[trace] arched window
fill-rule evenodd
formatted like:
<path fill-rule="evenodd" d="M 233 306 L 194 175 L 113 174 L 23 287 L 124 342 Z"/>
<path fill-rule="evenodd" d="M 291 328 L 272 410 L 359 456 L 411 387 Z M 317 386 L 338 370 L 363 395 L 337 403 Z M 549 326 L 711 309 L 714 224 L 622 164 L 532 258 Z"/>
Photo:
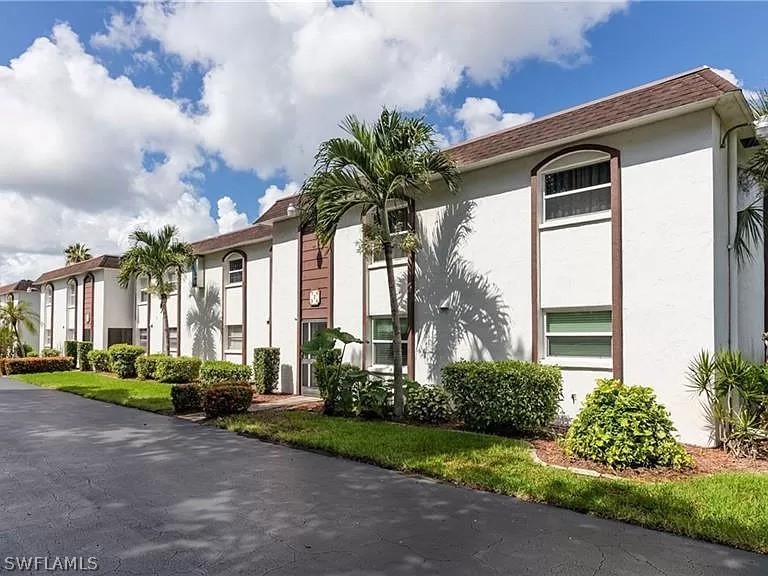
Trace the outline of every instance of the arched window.
<path fill-rule="evenodd" d="M 66 339 L 72 341 L 77 340 L 77 280 L 73 278 L 67 282 L 67 304 L 66 327 Z"/>
<path fill-rule="evenodd" d="M 222 303 L 223 307 L 223 328 L 222 332 L 223 344 L 223 359 L 244 363 L 246 359 L 246 328 L 247 292 L 246 287 L 247 277 L 245 253 L 238 251 L 234 251 L 227 254 L 223 260 L 223 282 L 224 286 Z"/>
<path fill-rule="evenodd" d="M 50 284 L 46 284 L 44 288 L 45 309 L 43 322 L 44 326 L 44 345 L 49 348 L 53 348 L 53 286 Z"/>

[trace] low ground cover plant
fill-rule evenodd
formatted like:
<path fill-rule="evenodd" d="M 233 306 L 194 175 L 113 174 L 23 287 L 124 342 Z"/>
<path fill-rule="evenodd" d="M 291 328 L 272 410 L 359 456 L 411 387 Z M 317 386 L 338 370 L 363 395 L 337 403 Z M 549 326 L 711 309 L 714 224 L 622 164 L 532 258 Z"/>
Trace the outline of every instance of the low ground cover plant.
<path fill-rule="evenodd" d="M 617 468 L 656 467 L 680 468 L 690 466 L 692 461 L 682 445 L 677 442 L 674 435 L 675 430 L 668 411 L 656 399 L 652 388 L 639 386 L 628 386 L 617 380 L 599 380 L 596 389 L 586 397 L 582 408 L 570 426 L 564 444 L 567 451 L 571 454 Z"/>

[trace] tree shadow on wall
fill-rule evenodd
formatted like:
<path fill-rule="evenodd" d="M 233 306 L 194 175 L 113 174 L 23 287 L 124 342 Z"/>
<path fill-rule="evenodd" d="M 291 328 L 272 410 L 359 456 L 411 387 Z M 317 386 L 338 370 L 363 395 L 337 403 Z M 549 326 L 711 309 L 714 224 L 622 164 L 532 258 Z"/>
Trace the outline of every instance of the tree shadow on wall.
<path fill-rule="evenodd" d="M 216 358 L 216 334 L 220 331 L 221 321 L 221 300 L 219 287 L 215 285 L 207 285 L 204 291 L 192 288 L 191 295 L 196 305 L 186 313 L 186 323 L 192 336 L 192 355 L 205 360 L 212 360 Z"/>
<path fill-rule="evenodd" d="M 416 258 L 414 299 L 418 312 L 417 319 L 420 324 L 417 350 L 427 363 L 430 381 L 439 381 L 441 367 L 454 360 L 457 347 L 463 342 L 470 348 L 470 359 L 492 358 L 498 360 L 510 356 L 510 317 L 500 289 L 479 272 L 460 253 L 461 248 L 473 231 L 471 224 L 474 217 L 475 202 L 463 201 L 446 207 L 430 234 L 420 222 L 418 232 L 423 244 Z M 406 294 L 405 285 L 399 293 Z"/>

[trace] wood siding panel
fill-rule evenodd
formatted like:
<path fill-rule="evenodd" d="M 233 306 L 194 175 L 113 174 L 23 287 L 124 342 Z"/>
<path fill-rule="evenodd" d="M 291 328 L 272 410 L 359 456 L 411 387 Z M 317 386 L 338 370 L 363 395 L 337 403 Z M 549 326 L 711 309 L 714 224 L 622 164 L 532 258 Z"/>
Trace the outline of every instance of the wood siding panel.
<path fill-rule="evenodd" d="M 331 257 L 329 248 L 319 248 L 315 233 L 305 232 L 301 234 L 301 260 L 300 264 L 301 280 L 300 289 L 301 319 L 316 319 L 329 318 L 329 309 L 331 301 Z M 311 307 L 309 299 L 312 290 L 320 290 L 320 305 Z"/>

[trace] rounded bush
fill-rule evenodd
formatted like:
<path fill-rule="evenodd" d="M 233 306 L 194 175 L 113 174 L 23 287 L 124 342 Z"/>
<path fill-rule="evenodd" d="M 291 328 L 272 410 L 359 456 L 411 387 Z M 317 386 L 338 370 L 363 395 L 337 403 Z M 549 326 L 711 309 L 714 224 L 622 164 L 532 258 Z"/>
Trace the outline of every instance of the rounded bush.
<path fill-rule="evenodd" d="M 171 397 L 173 406 L 175 412 L 180 413 L 200 411 L 202 406 L 202 392 L 200 386 L 196 384 L 174 384 L 171 388 Z"/>
<path fill-rule="evenodd" d="M 52 372 L 67 371 L 72 370 L 74 366 L 72 357 L 26 357 L 24 358 L 6 358 L 4 362 L 5 371 L 8 375 Z"/>
<path fill-rule="evenodd" d="M 88 360 L 93 370 L 97 372 L 110 372 L 110 361 L 109 352 L 105 350 L 93 350 L 88 353 Z"/>
<path fill-rule="evenodd" d="M 77 344 L 77 349 L 78 367 L 83 371 L 91 371 L 92 367 L 89 358 L 89 353 L 93 350 L 93 346 L 92 342 L 84 341 L 78 341 Z"/>
<path fill-rule="evenodd" d="M 422 423 L 441 424 L 449 421 L 454 417 L 454 412 L 450 393 L 443 386 L 437 385 L 432 386 L 419 386 L 410 391 L 406 398 L 406 405 L 405 407 L 408 418 L 413 421 Z"/>
<path fill-rule="evenodd" d="M 502 431 L 524 433 L 536 432 L 546 427 L 555 419 L 562 394 L 562 378 L 559 368 L 515 360 L 495 361 L 461 361 L 448 364 L 442 369 L 442 383 L 453 399 L 457 417 L 469 428 L 480 431 Z"/>
<path fill-rule="evenodd" d="M 222 384 L 208 389 L 204 392 L 202 400 L 202 408 L 205 413 L 206 417 L 210 418 L 246 412 L 251 405 L 253 393 L 253 388 L 250 386 Z"/>
<path fill-rule="evenodd" d="M 126 344 L 114 344 L 108 348 L 111 367 L 120 378 L 132 378 L 136 377 L 136 359 L 143 355 L 145 351 L 143 347 Z"/>
<path fill-rule="evenodd" d="M 61 356 L 61 352 L 58 350 L 51 348 L 42 348 L 40 356 L 45 357 L 56 357 Z"/>
<path fill-rule="evenodd" d="M 161 354 L 153 354 L 151 355 L 143 355 L 136 359 L 136 369 L 137 377 L 142 380 L 155 379 L 156 375 L 157 363 L 159 359 L 168 357 L 167 355 Z"/>
<path fill-rule="evenodd" d="M 666 408 L 658 402 L 651 387 L 627 386 L 617 380 L 599 380 L 596 389 L 586 397 L 582 409 L 572 423 L 565 440 L 565 448 L 571 454 L 617 468 L 638 467 L 665 467 L 680 468 L 691 465 L 691 459 L 683 447 L 674 438 L 675 429 Z"/>
<path fill-rule="evenodd" d="M 192 382 L 198 379 L 202 362 L 199 358 L 191 357 L 185 357 L 161 356 L 156 359 L 156 365 L 154 373 L 155 380 L 165 383 L 187 383 Z"/>
<path fill-rule="evenodd" d="M 248 384 L 251 377 L 251 366 L 238 364 L 226 361 L 212 360 L 203 362 L 200 371 L 200 382 L 206 386 L 212 386 L 223 383 L 229 383 Z"/>

